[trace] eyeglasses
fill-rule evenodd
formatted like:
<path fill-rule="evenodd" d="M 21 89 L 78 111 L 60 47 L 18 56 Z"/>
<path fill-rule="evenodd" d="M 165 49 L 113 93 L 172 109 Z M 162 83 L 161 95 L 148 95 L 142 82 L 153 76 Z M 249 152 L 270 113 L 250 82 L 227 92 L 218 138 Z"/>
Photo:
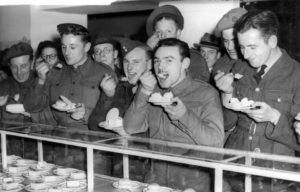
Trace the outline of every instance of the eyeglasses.
<path fill-rule="evenodd" d="M 107 47 L 102 50 L 98 49 L 94 50 L 94 54 L 97 55 L 102 55 L 102 53 L 105 55 L 109 54 L 112 50 L 113 49 Z"/>
<path fill-rule="evenodd" d="M 57 55 L 53 53 L 53 54 L 48 55 L 42 54 L 41 57 L 45 60 L 47 60 L 49 57 L 50 60 L 54 60 L 57 56 Z"/>

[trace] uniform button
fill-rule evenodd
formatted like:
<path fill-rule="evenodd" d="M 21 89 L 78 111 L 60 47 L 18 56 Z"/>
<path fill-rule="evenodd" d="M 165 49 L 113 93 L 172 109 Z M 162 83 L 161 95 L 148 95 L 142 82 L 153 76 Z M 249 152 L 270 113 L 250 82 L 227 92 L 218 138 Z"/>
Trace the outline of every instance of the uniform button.
<path fill-rule="evenodd" d="M 281 102 L 281 98 L 279 98 L 277 100 L 279 104 Z"/>
<path fill-rule="evenodd" d="M 74 96 L 74 93 L 71 93 L 71 96 Z"/>
<path fill-rule="evenodd" d="M 261 89 L 257 88 L 256 87 L 255 92 L 260 92 L 260 90 Z"/>
<path fill-rule="evenodd" d="M 249 136 L 248 139 L 251 140 L 252 140 L 252 136 Z"/>
<path fill-rule="evenodd" d="M 95 89 L 95 86 L 93 86 L 90 88 Z"/>
<path fill-rule="evenodd" d="M 59 83 L 57 83 L 56 86 L 59 86 Z"/>
<path fill-rule="evenodd" d="M 75 84 L 75 81 L 73 81 L 72 84 Z"/>
<path fill-rule="evenodd" d="M 256 148 L 255 147 L 254 152 L 260 153 L 261 152 L 260 148 Z"/>

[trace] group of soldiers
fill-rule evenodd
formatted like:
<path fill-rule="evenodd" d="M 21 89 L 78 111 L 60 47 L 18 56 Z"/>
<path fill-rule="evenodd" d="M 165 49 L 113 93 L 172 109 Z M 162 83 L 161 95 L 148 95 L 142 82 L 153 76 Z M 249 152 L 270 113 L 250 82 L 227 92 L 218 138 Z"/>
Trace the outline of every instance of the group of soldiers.
<path fill-rule="evenodd" d="M 217 24 L 214 35 L 206 33 L 201 39 L 200 43 L 195 45 L 199 50 L 190 49 L 186 43 L 179 38 L 184 27 L 184 19 L 181 13 L 175 6 L 165 5 L 155 9 L 148 18 L 146 28 L 149 38 L 146 43 L 125 38 L 114 38 L 110 36 L 100 35 L 92 43 L 90 32 L 82 25 L 67 23 L 57 25 L 61 38 L 61 51 L 65 61 L 57 59 L 59 50 L 47 53 L 44 48 L 38 58 L 33 62 L 33 50 L 28 43 L 16 43 L 4 54 L 3 65 L 9 66 L 12 76 L 0 81 L 1 120 L 23 121 L 63 126 L 75 130 L 90 130 L 115 133 L 125 136 L 134 135 L 167 141 L 259 152 L 292 156 L 299 150 L 297 130 L 300 126 L 294 118 L 300 110 L 300 65 L 283 50 L 277 46 L 279 25 L 276 15 L 271 11 L 252 10 L 248 11 L 242 8 L 235 8 L 226 13 Z M 156 183 L 178 189 L 193 188 L 197 191 L 211 191 L 213 182 L 211 171 L 205 169 L 153 160 L 150 170 L 143 171 L 142 181 Z M 243 176 L 236 174 L 228 174 L 224 179 L 223 191 L 244 191 Z M 107 113 L 111 108 L 118 108 L 123 121 L 123 127 L 113 127 L 105 122 Z M 163 93 L 172 92 L 171 104 L 161 105 L 154 105 L 148 102 L 152 93 Z M 264 167 L 272 167 L 276 169 L 298 171 L 296 166 L 284 163 L 258 160 L 252 163 Z M 65 112 L 52 108 L 61 95 L 65 96 L 77 106 Z M 255 190 L 281 190 L 283 185 L 273 181 L 259 178 L 258 181 L 264 185 L 254 185 Z M 254 100 L 251 109 L 231 110 L 231 98 Z M 26 112 L 19 114 L 12 114 L 5 111 L 5 106 L 14 103 L 22 103 Z M 175 149 L 174 153 L 207 157 L 208 154 L 194 154 L 188 150 Z M 139 164 L 146 165 L 143 160 L 132 158 Z M 225 50 L 225 54 L 221 54 L 220 41 Z M 112 158 L 103 158 L 102 162 L 108 163 Z M 117 160 L 111 167 L 115 167 L 121 162 Z M 154 146 L 155 150 L 163 151 L 168 149 L 158 148 Z M 18 101 L 13 99 L 16 94 L 20 95 Z M 235 78 L 235 74 L 240 74 L 242 78 Z M 90 57 L 88 52 L 91 48 L 93 53 Z M 75 157 L 81 153 L 74 152 Z"/>

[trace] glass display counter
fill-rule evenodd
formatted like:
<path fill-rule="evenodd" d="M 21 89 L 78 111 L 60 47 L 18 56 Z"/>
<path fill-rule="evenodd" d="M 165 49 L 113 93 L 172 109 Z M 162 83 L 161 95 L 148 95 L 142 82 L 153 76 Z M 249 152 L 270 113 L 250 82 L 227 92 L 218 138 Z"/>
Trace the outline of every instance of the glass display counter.
<path fill-rule="evenodd" d="M 222 192 L 222 187 L 224 172 L 233 172 L 245 174 L 245 191 L 248 192 L 252 191 L 252 179 L 251 175 L 300 182 L 300 173 L 295 171 L 255 166 L 255 161 L 262 160 L 272 163 L 275 162 L 283 162 L 289 165 L 298 166 L 300 162 L 300 158 L 251 152 L 217 148 L 195 145 L 184 144 L 130 136 L 122 137 L 115 134 L 103 133 L 91 131 L 82 131 L 70 128 L 49 126 L 49 125 L 10 122 L 0 121 L 1 144 L 2 156 L 2 167 L 7 168 L 6 136 L 10 135 L 25 138 L 34 139 L 38 141 L 38 160 L 43 161 L 43 147 L 42 142 L 44 141 L 86 148 L 87 154 L 87 163 L 88 191 L 98 191 L 100 183 L 105 188 L 104 186 L 111 186 L 111 182 L 119 178 L 115 178 L 102 176 L 102 181 L 95 184 L 94 175 L 94 150 L 104 151 L 121 154 L 123 155 L 123 173 L 124 178 L 129 178 L 129 160 L 128 156 L 134 156 L 141 157 L 168 162 L 172 162 L 192 166 L 196 166 L 208 168 L 214 170 L 214 192 Z M 236 162 L 241 159 L 242 164 Z M 103 190 L 108 192 L 108 189 Z"/>

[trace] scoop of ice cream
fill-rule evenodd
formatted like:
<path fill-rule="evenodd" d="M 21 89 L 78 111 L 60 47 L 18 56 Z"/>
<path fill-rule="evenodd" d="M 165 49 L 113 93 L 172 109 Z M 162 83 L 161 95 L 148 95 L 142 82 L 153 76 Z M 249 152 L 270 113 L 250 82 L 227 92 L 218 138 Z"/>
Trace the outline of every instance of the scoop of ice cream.
<path fill-rule="evenodd" d="M 131 180 L 127 178 L 123 178 L 125 179 L 120 179 L 118 182 L 118 184 L 121 186 L 125 186 L 123 187 L 127 186 L 130 186 L 131 184 Z"/>
<path fill-rule="evenodd" d="M 239 79 L 243 77 L 244 76 L 238 73 L 237 72 L 234 76 L 234 78 Z"/>
<path fill-rule="evenodd" d="M 186 189 L 185 188 L 184 192 L 196 192 L 194 189 L 190 188 Z"/>
<path fill-rule="evenodd" d="M 295 118 L 296 120 L 300 121 L 300 114 L 299 112 Z"/>
<path fill-rule="evenodd" d="M 25 111 L 23 104 L 10 104 L 6 106 L 6 110 L 9 111 Z"/>
<path fill-rule="evenodd" d="M 63 102 L 65 101 L 59 100 L 57 102 L 56 100 L 56 105 L 60 107 L 67 107 L 67 103 Z"/>
<path fill-rule="evenodd" d="M 249 99 L 245 97 L 245 98 L 242 99 L 241 102 L 242 107 L 247 107 L 251 106 L 254 102 L 253 100 L 247 100 Z"/>
<path fill-rule="evenodd" d="M 150 102 L 161 102 L 163 97 L 162 96 L 160 93 L 153 93 L 149 99 Z"/>
<path fill-rule="evenodd" d="M 234 101 L 236 102 L 231 103 L 231 105 L 230 105 L 233 110 L 241 110 L 242 108 L 242 106 L 240 102 L 238 101 Z"/>

